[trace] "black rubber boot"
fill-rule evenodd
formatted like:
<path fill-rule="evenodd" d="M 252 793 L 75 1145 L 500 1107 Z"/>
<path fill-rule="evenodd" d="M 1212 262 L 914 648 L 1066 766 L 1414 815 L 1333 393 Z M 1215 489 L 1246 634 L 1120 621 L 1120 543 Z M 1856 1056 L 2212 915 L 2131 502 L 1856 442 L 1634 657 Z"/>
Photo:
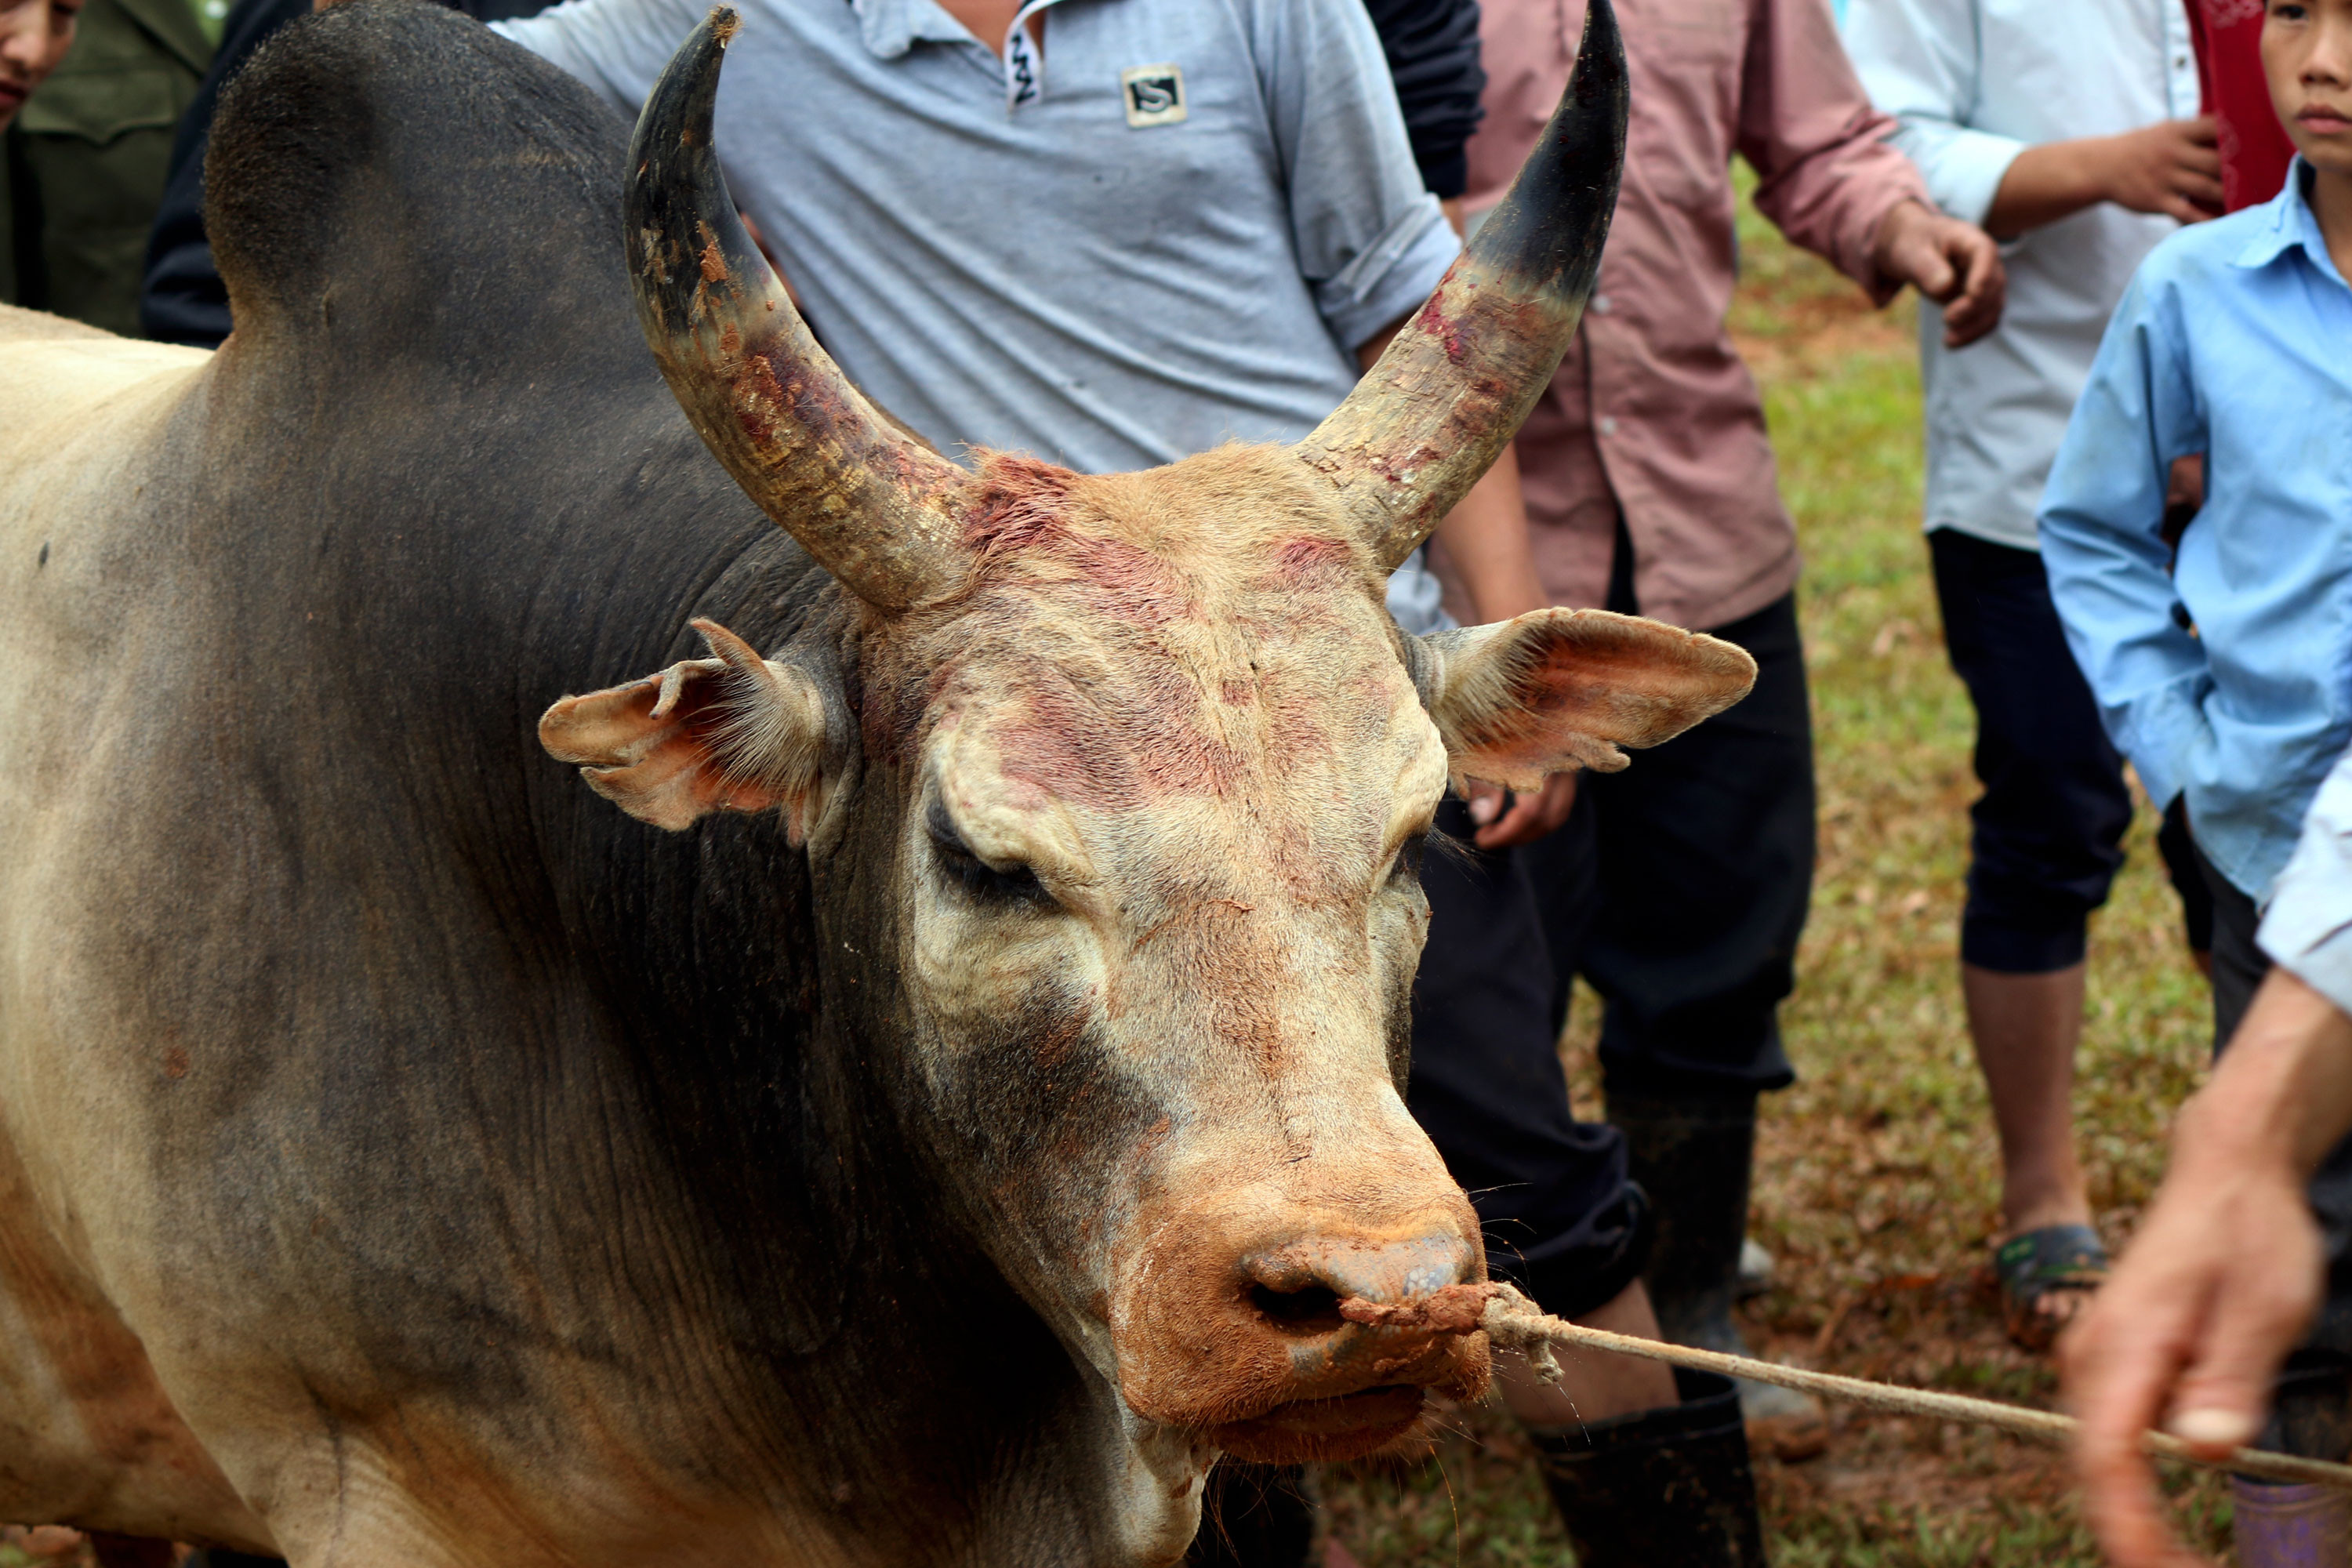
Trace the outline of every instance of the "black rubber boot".
<path fill-rule="evenodd" d="M 1227 1459 L 1220 1462 L 1210 1474 L 1203 1500 L 1202 1526 L 1185 1560 L 1190 1568 L 1308 1568 L 1318 1562 L 1316 1550 L 1319 1538 L 1319 1498 L 1312 1475 L 1303 1468 L 1252 1466 Z"/>
<path fill-rule="evenodd" d="M 1741 1247 L 1745 1235 L 1756 1122 L 1754 1096 L 1661 1100 L 1611 1093 L 1607 1118 L 1626 1135 L 1632 1176 L 1651 1198 L 1655 1232 L 1644 1280 L 1664 1337 L 1671 1342 L 1739 1353 L 1748 1351 L 1732 1315 Z"/>
<path fill-rule="evenodd" d="M 197 1550 L 183 1562 L 181 1568 L 288 1568 L 284 1559 L 215 1548 Z"/>
<path fill-rule="evenodd" d="M 1683 1404 L 1581 1425 L 1528 1429 L 1575 1551 L 1578 1568 L 1763 1568 L 1767 1563 L 1744 1426 L 1733 1381 L 1715 1374 L 1679 1370 L 1675 1374 Z"/>

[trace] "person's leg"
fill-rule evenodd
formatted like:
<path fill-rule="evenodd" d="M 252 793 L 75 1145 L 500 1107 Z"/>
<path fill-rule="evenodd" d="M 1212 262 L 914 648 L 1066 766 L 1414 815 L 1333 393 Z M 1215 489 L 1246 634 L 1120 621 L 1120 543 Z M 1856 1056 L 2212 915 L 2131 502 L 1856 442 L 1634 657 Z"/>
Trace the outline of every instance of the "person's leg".
<path fill-rule="evenodd" d="M 1747 1349 L 1731 1312 L 1746 1224 L 1757 1096 L 1793 1079 L 1777 1031 L 1776 1006 L 1793 986 L 1793 958 L 1806 913 L 1814 847 L 1810 723 L 1794 599 L 1785 599 L 1716 634 L 1746 647 L 1759 663 L 1756 689 L 1739 704 L 1670 742 L 1638 754 L 1625 773 L 1586 778 L 1600 901 L 1576 962 L 1605 1000 L 1601 1045 L 1610 1120 L 1627 1133 L 1633 1175 L 1657 1204 L 1658 1237 L 1645 1279 L 1667 1338 L 1736 1352 Z M 1759 1434 L 1789 1458 L 1817 1451 L 1827 1433 L 1816 1403 L 1767 1384 L 1744 1384 L 1738 1392 Z"/>
<path fill-rule="evenodd" d="M 1646 1200 L 1628 1177 L 1623 1141 L 1615 1129 L 1573 1120 L 1550 1019 L 1551 977 L 1533 889 L 1520 855 L 1430 854 L 1422 877 L 1432 908 L 1430 936 L 1413 993 L 1414 1054 L 1407 1103 L 1480 1212 L 1493 1272 L 1519 1285 L 1548 1311 L 1583 1323 L 1654 1336 L 1658 1329 L 1639 1279 L 1648 1233 Z M 1536 1443 L 1583 1568 L 1626 1568 L 1655 1561 L 1727 1568 L 1758 1561 L 1746 1544 L 1759 1538 L 1744 1432 L 1715 1405 L 1688 1405 L 1686 1394 L 1666 1368 L 1624 1356 L 1563 1355 L 1560 1383 L 1540 1385 L 1516 1354 L 1497 1358 L 1504 1399 Z M 1466 842 L 1470 824 L 1459 802 L 1447 802 L 1439 826 Z M 1670 1500 L 1698 1494 L 1715 1500 L 1707 1511 L 1676 1510 Z M 1593 1432 L 1621 1432 L 1615 1440 L 1595 1441 Z"/>
<path fill-rule="evenodd" d="M 1984 790 L 1972 807 L 1971 858 L 1960 938 L 1961 984 L 1973 1044 L 1992 1105 L 2002 1160 L 2004 1238 L 1997 1252 L 2011 1334 L 2030 1348 L 2046 1348 L 2103 1273 L 2105 1261 L 2074 1147 L 2071 1100 L 2084 1001 L 2086 920 L 2107 896 L 2133 809 L 2120 763 L 2065 642 L 2039 554 L 1940 528 L 1927 537 L 1950 664 L 1969 691 L 1979 722 L 1973 764 Z"/>

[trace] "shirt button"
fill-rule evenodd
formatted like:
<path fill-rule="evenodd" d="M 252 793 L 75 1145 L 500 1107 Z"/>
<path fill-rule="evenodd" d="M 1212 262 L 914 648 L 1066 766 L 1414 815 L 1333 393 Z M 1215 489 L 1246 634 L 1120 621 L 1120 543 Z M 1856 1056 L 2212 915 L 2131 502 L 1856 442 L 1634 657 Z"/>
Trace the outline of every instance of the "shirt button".
<path fill-rule="evenodd" d="M 1618 423 L 1613 416 L 1603 416 L 1598 422 L 1597 429 L 1602 436 L 1612 436 L 1616 433 Z"/>
<path fill-rule="evenodd" d="M 1591 309 L 1597 314 L 1607 315 L 1612 312 L 1613 306 L 1611 297 L 1606 294 L 1594 294 L 1591 300 Z"/>

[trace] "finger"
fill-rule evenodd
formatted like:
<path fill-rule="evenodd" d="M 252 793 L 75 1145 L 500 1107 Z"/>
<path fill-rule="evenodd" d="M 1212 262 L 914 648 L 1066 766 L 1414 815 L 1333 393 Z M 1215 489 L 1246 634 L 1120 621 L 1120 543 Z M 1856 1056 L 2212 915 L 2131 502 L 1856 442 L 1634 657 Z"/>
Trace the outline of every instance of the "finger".
<path fill-rule="evenodd" d="M 2276 1372 L 2301 1336 L 2315 1305 L 2315 1292 L 2305 1283 L 2312 1274 L 2295 1270 L 2288 1278 L 2248 1279 L 2225 1285 L 2197 1341 L 2169 1403 L 2175 1413 L 2166 1426 L 2208 1458 L 2220 1458 L 2253 1437 L 2268 1405 Z"/>
<path fill-rule="evenodd" d="M 2200 173 L 2184 173 L 2177 176 L 2173 184 L 2174 191 L 2204 206 L 2217 205 L 2223 200 L 2223 188 L 2217 171 L 2210 174 Z"/>
<path fill-rule="evenodd" d="M 1516 795 L 1508 811 L 1496 823 L 1480 830 L 1474 839 L 1480 849 L 1495 850 L 1528 843 L 1541 837 L 1548 829 L 1543 821 L 1543 795 Z"/>
<path fill-rule="evenodd" d="M 2161 211 L 2184 225 L 2193 225 L 2209 220 L 2213 215 L 2183 195 L 2168 194 L 2159 203 Z"/>
<path fill-rule="evenodd" d="M 1923 295 L 1939 303 L 1948 303 L 1961 288 L 1962 279 L 1948 262 L 1941 247 L 1923 244 L 1915 249 L 1906 247 L 1904 254 L 1911 281 Z"/>
<path fill-rule="evenodd" d="M 1465 788 L 1468 812 L 1475 825 L 1483 827 L 1494 822 L 1502 810 L 1504 803 L 1504 793 L 1497 785 L 1472 780 Z"/>
<path fill-rule="evenodd" d="M 2076 1467 L 2083 1482 L 2085 1515 L 2116 1568 L 2168 1568 L 2186 1560 L 2164 1522 L 2151 1467 L 2140 1446 L 2140 1435 L 2154 1419 L 2179 1363 L 2178 1307 L 2138 1314 L 2115 1309 L 2104 1293 L 2065 1341 L 2068 1394 L 2081 1423 L 2075 1444 Z"/>
<path fill-rule="evenodd" d="M 2218 177 L 2221 171 L 2221 156 L 2217 149 L 2209 147 L 2192 147 L 2182 150 L 2179 160 L 2179 168 Z"/>
<path fill-rule="evenodd" d="M 2218 117 L 2208 114 L 2182 122 L 2188 139 L 2191 143 L 2210 146 L 2218 143 Z"/>

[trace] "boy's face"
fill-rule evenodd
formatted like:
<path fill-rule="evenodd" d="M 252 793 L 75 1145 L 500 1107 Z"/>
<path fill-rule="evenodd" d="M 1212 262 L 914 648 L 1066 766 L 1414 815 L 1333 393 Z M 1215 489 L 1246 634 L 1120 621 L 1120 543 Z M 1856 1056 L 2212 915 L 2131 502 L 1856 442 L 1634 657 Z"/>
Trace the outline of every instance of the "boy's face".
<path fill-rule="evenodd" d="M 2352 0 L 2270 0 L 2260 47 L 2275 110 L 2295 146 L 2315 168 L 2338 176 L 2352 176 Z"/>

